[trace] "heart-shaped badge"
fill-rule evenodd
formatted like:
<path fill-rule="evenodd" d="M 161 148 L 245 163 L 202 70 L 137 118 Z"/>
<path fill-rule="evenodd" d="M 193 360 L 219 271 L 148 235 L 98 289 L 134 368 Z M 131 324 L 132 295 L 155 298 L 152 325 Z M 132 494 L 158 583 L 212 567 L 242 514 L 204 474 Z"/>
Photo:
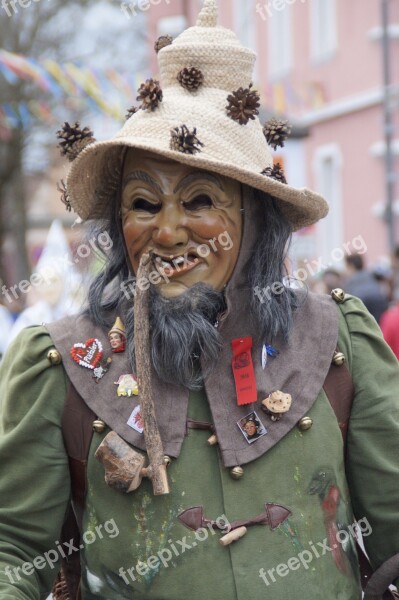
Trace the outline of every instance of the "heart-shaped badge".
<path fill-rule="evenodd" d="M 103 348 L 101 342 L 96 338 L 91 338 L 82 343 L 77 343 L 71 348 L 70 352 L 71 356 L 76 363 L 83 367 L 93 370 L 96 368 L 102 357 L 103 353 Z"/>

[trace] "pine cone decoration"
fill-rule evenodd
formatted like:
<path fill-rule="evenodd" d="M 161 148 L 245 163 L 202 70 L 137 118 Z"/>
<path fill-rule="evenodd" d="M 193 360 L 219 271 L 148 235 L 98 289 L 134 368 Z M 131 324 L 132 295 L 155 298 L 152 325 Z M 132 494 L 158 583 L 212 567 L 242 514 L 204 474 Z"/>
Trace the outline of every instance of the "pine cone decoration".
<path fill-rule="evenodd" d="M 248 88 L 240 88 L 227 97 L 228 103 L 227 108 L 226 106 L 228 116 L 242 125 L 246 125 L 250 119 L 255 119 L 255 116 L 259 114 L 260 100 L 259 94 L 255 91 L 250 91 L 253 85 L 252 82 Z"/>
<path fill-rule="evenodd" d="M 139 108 L 135 106 L 133 106 L 129 108 L 125 117 L 126 121 L 131 117 L 137 112 L 138 112 Z"/>
<path fill-rule="evenodd" d="M 281 183 L 286 184 L 287 184 L 287 181 L 283 170 L 280 163 L 276 163 L 272 167 L 268 167 L 262 171 L 262 175 L 265 175 L 272 178 Z"/>
<path fill-rule="evenodd" d="M 284 143 L 290 134 L 292 128 L 288 121 L 279 120 L 275 118 L 273 118 L 264 125 L 263 131 L 267 141 L 270 146 L 275 150 L 276 150 L 278 146 L 284 147 Z"/>
<path fill-rule="evenodd" d="M 140 107 L 144 110 L 148 110 L 153 111 L 157 108 L 163 97 L 163 93 L 160 86 L 159 81 L 155 80 L 151 78 L 146 80 L 146 82 L 142 84 L 138 90 L 139 94 L 137 100 L 142 102 Z"/>
<path fill-rule="evenodd" d="M 173 40 L 173 37 L 169 35 L 164 35 L 159 37 L 157 41 L 155 43 L 154 48 L 157 54 L 158 54 L 160 50 L 167 46 L 172 44 Z"/>
<path fill-rule="evenodd" d="M 57 189 L 61 194 L 61 200 L 65 206 L 67 211 L 71 212 L 72 208 L 67 190 L 66 185 L 63 179 L 61 179 L 57 184 Z"/>
<path fill-rule="evenodd" d="M 203 84 L 204 78 L 203 73 L 198 69 L 194 67 L 189 68 L 185 68 L 180 71 L 177 78 L 182 87 L 190 91 L 195 91 Z"/>
<path fill-rule="evenodd" d="M 90 144 L 96 141 L 90 128 L 86 127 L 82 130 L 78 121 L 72 128 L 66 121 L 63 128 L 57 132 L 58 139 L 63 140 L 58 144 L 62 156 L 67 156 L 71 162 L 77 158 L 77 157 L 84 148 Z"/>
<path fill-rule="evenodd" d="M 197 130 L 195 127 L 191 132 L 186 125 L 182 125 L 171 130 L 171 137 L 170 148 L 175 151 L 181 152 L 187 154 L 194 154 L 201 151 L 201 148 L 205 145 L 201 143 L 197 136 Z"/>

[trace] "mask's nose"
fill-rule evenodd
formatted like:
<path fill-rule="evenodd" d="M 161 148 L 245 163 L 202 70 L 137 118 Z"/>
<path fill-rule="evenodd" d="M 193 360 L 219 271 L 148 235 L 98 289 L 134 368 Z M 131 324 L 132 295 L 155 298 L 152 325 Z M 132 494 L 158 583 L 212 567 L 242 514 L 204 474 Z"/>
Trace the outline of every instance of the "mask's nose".
<path fill-rule="evenodd" d="M 180 205 L 176 206 L 163 207 L 157 216 L 156 224 L 153 231 L 152 238 L 155 244 L 160 247 L 171 248 L 180 246 L 184 246 L 189 242 L 189 237 L 186 225 L 186 217 Z"/>

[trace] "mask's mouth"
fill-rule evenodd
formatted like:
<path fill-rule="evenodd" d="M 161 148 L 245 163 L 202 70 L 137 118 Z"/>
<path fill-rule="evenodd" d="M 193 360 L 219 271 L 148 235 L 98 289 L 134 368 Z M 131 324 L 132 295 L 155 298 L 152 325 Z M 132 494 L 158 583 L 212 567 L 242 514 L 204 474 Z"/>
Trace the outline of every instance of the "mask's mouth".
<path fill-rule="evenodd" d="M 162 255 L 155 252 L 150 253 L 156 270 L 163 276 L 165 275 L 170 278 L 177 277 L 190 271 L 197 267 L 203 261 L 194 251 L 190 251 L 183 254 L 175 255 Z"/>

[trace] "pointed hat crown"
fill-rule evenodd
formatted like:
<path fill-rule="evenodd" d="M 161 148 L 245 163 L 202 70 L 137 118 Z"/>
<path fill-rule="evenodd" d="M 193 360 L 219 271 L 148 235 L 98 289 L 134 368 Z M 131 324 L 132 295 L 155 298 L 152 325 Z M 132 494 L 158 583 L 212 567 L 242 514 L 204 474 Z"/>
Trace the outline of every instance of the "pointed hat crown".
<path fill-rule="evenodd" d="M 218 25 L 217 0 L 204 0 L 203 7 L 194 26 L 184 31 L 171 43 L 160 48 L 158 54 L 161 82 L 151 79 L 141 86 L 137 100 L 141 100 L 140 110 L 136 110 L 113 139 L 89 144 L 72 164 L 67 181 L 68 194 L 72 207 L 84 219 L 103 218 L 110 206 L 119 200 L 118 191 L 122 172 L 125 147 L 145 150 L 181 163 L 229 177 L 278 199 L 280 208 L 295 230 L 314 223 L 328 213 L 328 206 L 324 199 L 310 190 L 290 187 L 273 164 L 272 152 L 267 142 L 268 133 L 263 129 L 258 117 L 260 102 L 259 94 L 252 88 L 255 53 L 241 44 L 234 32 Z"/>
<path fill-rule="evenodd" d="M 206 0 L 198 17 L 196 25 L 187 29 L 174 40 L 172 44 L 165 47 L 159 52 L 158 56 L 162 87 L 164 91 L 170 87 L 181 88 L 176 76 L 183 68 L 194 67 L 200 70 L 204 75 L 203 88 L 221 89 L 230 92 L 240 87 L 246 88 L 251 83 L 256 56 L 253 51 L 243 46 L 233 31 L 217 25 L 218 19 L 218 12 L 216 0 Z"/>

